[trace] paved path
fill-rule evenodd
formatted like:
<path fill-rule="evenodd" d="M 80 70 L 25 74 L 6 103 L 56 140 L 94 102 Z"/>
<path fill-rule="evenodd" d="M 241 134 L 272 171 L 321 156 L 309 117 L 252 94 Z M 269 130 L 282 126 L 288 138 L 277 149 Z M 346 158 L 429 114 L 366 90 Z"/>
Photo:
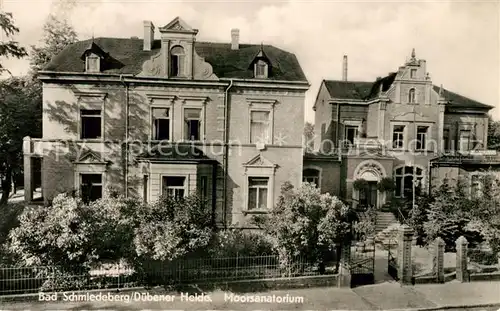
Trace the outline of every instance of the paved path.
<path fill-rule="evenodd" d="M 58 302 L 45 303 L 41 302 L 0 302 L 0 310 L 146 310 L 240 310 L 244 311 L 257 310 L 392 310 L 454 307 L 463 306 L 465 310 L 477 311 L 482 310 L 492 311 L 500 308 L 500 282 L 482 282 L 464 283 L 452 282 L 445 284 L 406 286 L 401 286 L 397 283 L 386 282 L 379 284 L 359 287 L 354 289 L 322 288 L 315 288 L 242 294 L 248 299 L 252 297 L 275 297 L 276 302 L 237 302 L 229 298 L 231 293 L 219 291 L 209 293 L 211 302 L 192 302 L 182 301 L 181 293 L 174 293 L 173 301 L 163 302 L 140 301 L 124 302 L 63 302 L 63 296 L 58 296 Z M 292 303 L 277 302 L 278 297 L 302 297 L 303 301 Z M 149 294 L 166 295 L 163 291 L 150 291 Z M 484 307 L 474 308 L 473 305 L 484 305 L 486 304 L 497 304 Z"/>

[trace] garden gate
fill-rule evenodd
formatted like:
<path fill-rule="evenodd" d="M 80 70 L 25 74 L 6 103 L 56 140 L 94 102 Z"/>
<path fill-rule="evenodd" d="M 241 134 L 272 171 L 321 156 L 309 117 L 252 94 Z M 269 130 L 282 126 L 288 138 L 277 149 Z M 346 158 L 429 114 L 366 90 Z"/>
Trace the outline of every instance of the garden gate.
<path fill-rule="evenodd" d="M 351 287 L 354 287 L 363 285 L 374 284 L 375 256 L 375 243 L 368 241 L 366 242 L 362 242 L 352 243 L 351 246 L 350 260 L 349 264 L 351 276 Z"/>
<path fill-rule="evenodd" d="M 398 281 L 398 273 L 397 256 L 397 252 L 396 254 L 398 243 L 397 245 L 397 241 L 389 241 L 389 243 L 385 245 L 387 247 L 388 253 L 388 263 L 387 267 L 388 273 L 394 280 Z"/>

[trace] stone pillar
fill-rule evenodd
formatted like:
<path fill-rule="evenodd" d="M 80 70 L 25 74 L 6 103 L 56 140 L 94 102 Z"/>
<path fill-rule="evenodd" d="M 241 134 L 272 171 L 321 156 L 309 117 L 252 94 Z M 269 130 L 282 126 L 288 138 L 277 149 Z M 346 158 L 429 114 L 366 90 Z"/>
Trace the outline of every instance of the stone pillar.
<path fill-rule="evenodd" d="M 25 202 L 28 203 L 33 200 L 33 187 L 32 175 L 33 177 L 32 170 L 32 160 L 31 153 L 32 155 L 31 141 L 31 137 L 27 136 L 23 138 L 23 155 L 24 177 L 24 194 Z"/>
<path fill-rule="evenodd" d="M 433 266 L 433 272 L 435 276 L 436 274 L 436 279 L 438 283 L 444 283 L 444 253 L 445 243 L 443 239 L 439 237 L 434 241 L 434 247 L 432 257 L 434 258 L 435 262 Z"/>
<path fill-rule="evenodd" d="M 413 237 L 413 232 L 412 228 L 407 225 L 403 225 L 399 227 L 398 238 L 398 257 L 397 261 L 398 265 L 398 278 L 401 284 L 411 284 L 413 275 L 412 266 L 412 258 L 411 260 L 412 253 L 411 249 Z"/>
<path fill-rule="evenodd" d="M 351 285 L 351 273 L 349 264 L 350 264 L 351 249 L 351 245 L 350 241 L 346 241 L 348 242 L 342 244 L 340 259 L 338 278 L 338 284 L 337 282 L 338 287 L 350 287 Z"/>
<path fill-rule="evenodd" d="M 460 282 L 469 282 L 468 263 L 467 253 L 468 245 L 468 241 L 464 236 L 460 236 L 456 241 L 456 279 Z"/>

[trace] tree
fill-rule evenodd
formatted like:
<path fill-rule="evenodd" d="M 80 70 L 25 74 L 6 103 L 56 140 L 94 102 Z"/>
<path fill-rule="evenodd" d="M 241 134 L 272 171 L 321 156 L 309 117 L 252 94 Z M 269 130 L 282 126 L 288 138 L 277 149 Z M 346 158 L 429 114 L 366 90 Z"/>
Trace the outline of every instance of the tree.
<path fill-rule="evenodd" d="M 0 56 L 7 57 L 12 57 L 21 58 L 27 55 L 26 51 L 23 47 L 19 46 L 19 43 L 11 39 L 11 37 L 18 33 L 19 29 L 14 25 L 12 13 L 6 13 L 0 12 L 0 26 L 3 32 L 9 40 L 0 42 Z M 0 64 L 0 72 L 9 71 Z"/>
<path fill-rule="evenodd" d="M 15 180 L 23 173 L 23 156 L 22 145 L 24 136 L 41 137 L 42 103 L 42 86 L 40 81 L 36 79 L 37 73 L 56 55 L 69 44 L 77 40 L 75 30 L 63 19 L 59 19 L 54 15 L 50 15 L 45 24 L 41 47 L 32 46 L 30 56 L 31 72 L 29 76 L 21 78 L 12 78 L 0 83 L 0 174 L 2 178 L 2 196 L 0 200 L 0 205 L 6 204 L 12 188 L 11 179 Z M 18 31 L 7 17 L 12 17 L 8 14 L 3 14 L 1 22 L 5 32 L 12 34 Z M 23 48 L 15 49 L 15 42 L 10 42 L 7 49 L 0 50 L 0 56 L 3 50 L 10 52 L 17 56 L 27 55 Z"/>
<path fill-rule="evenodd" d="M 41 85 L 37 82 L 26 77 L 20 78 L 13 77 L 0 82 L 0 172 L 2 176 L 2 196 L 0 199 L 0 205 L 6 204 L 10 193 L 12 189 L 11 180 L 16 179 L 22 173 L 23 163 L 23 138 L 26 136 L 37 137 L 41 137 L 42 96 Z"/>
<path fill-rule="evenodd" d="M 36 46 L 31 46 L 30 59 L 30 64 L 33 76 L 36 76 L 38 71 L 42 70 L 50 61 L 55 56 L 70 44 L 74 43 L 78 40 L 77 35 L 73 27 L 68 23 L 66 19 L 60 18 L 52 14 L 47 19 L 43 27 L 43 36 L 41 41 L 42 45 L 38 47 Z"/>
<path fill-rule="evenodd" d="M 350 232 L 349 209 L 336 197 L 326 194 L 321 194 L 319 190 L 311 184 L 305 183 L 296 191 L 290 183 L 285 183 L 282 187 L 278 203 L 268 216 L 254 218 L 255 222 L 261 226 L 275 241 L 281 264 L 286 266 L 294 261 L 298 257 L 319 265 L 320 271 L 324 271 L 324 265 L 330 253 L 334 252 Z"/>
<path fill-rule="evenodd" d="M 488 125 L 487 144 L 488 149 L 499 150 L 500 150 L 500 122 L 498 121 L 493 120 L 493 119 L 490 114 L 488 117 L 489 121 Z"/>
<path fill-rule="evenodd" d="M 314 125 L 309 122 L 306 122 L 304 126 L 304 137 L 305 143 L 304 147 L 306 148 L 306 152 L 312 152 L 314 149 L 314 135 L 315 137 L 314 130 Z"/>

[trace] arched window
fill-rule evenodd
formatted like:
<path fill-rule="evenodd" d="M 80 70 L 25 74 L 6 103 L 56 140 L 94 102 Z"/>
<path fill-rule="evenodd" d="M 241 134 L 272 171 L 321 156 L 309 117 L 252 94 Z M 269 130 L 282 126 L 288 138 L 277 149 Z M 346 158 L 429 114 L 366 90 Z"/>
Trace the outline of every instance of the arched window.
<path fill-rule="evenodd" d="M 416 89 L 412 88 L 409 90 L 408 97 L 408 102 L 411 103 L 415 103 L 416 101 L 416 97 L 415 90 Z"/>
<path fill-rule="evenodd" d="M 176 46 L 171 49 L 170 54 L 170 76 L 182 76 L 184 73 L 184 68 L 185 54 L 184 49 L 180 46 Z"/>
<path fill-rule="evenodd" d="M 406 197 L 411 198 L 412 196 L 413 189 L 412 185 L 414 172 L 413 171 L 414 167 L 410 166 L 405 166 L 396 169 L 394 175 L 396 184 L 395 195 L 397 197 L 401 197 L 405 198 Z M 421 168 L 415 167 L 415 177 L 416 181 L 415 188 L 415 192 L 417 195 L 420 193 L 424 176 L 424 172 Z"/>
<path fill-rule="evenodd" d="M 314 184 L 318 189 L 320 186 L 320 171 L 316 169 L 310 168 L 306 168 L 308 169 L 304 169 L 303 174 L 303 182 L 306 182 Z"/>

